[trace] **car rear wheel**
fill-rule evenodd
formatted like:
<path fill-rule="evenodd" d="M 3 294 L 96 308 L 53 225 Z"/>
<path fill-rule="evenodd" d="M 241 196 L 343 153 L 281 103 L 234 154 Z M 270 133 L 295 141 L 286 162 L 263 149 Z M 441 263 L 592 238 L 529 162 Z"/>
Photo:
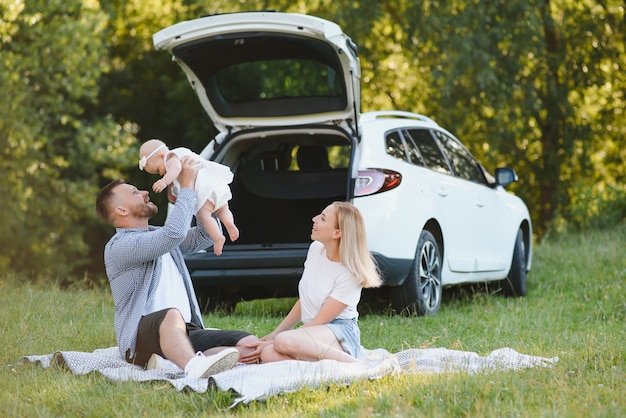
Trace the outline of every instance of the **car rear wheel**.
<path fill-rule="evenodd" d="M 523 232 L 520 228 L 518 232 L 515 243 L 510 271 L 507 277 L 501 281 L 501 287 L 505 297 L 517 297 L 526 296 L 526 277 L 527 273 L 526 268 L 526 251 L 523 236 Z"/>
<path fill-rule="evenodd" d="M 442 296 L 442 285 L 441 274 L 442 262 L 439 247 L 433 235 L 428 231 L 422 231 L 418 243 L 415 258 L 410 273 L 404 283 L 392 289 L 392 301 L 395 311 L 400 314 L 419 315 L 433 315 L 439 310 Z"/>

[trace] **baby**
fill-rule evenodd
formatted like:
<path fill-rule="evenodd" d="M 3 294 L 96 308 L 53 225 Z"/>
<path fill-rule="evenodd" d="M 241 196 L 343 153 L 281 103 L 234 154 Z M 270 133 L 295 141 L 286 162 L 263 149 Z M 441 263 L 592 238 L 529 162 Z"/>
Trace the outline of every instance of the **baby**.
<path fill-rule="evenodd" d="M 195 210 L 197 219 L 203 226 L 214 241 L 213 251 L 217 255 L 221 255 L 226 240 L 219 227 L 217 221 L 210 215 L 214 213 L 224 225 L 231 241 L 237 240 L 239 236 L 239 231 L 234 222 L 234 218 L 228 204 L 232 196 L 229 186 L 233 179 L 233 174 L 227 166 L 204 159 L 187 148 L 177 148 L 170 150 L 162 140 L 152 139 L 145 142 L 140 148 L 140 155 L 139 168 L 151 174 L 158 174 L 163 176 L 153 184 L 153 191 L 158 193 L 166 189 L 169 184 L 174 183 L 174 195 L 180 188 L 177 178 L 181 171 L 181 160 L 188 156 L 196 159 L 202 163 L 202 167 L 198 172 L 195 187 L 198 197 Z"/>

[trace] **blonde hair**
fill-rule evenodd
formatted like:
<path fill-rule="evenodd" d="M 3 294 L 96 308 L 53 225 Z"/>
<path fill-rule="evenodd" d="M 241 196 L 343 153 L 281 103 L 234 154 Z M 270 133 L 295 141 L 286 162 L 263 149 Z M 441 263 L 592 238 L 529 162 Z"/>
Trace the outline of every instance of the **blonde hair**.
<path fill-rule="evenodd" d="M 346 267 L 357 279 L 362 287 L 367 288 L 378 287 L 382 285 L 382 281 L 376 264 L 367 246 L 366 234 L 364 221 L 362 215 L 358 209 L 349 202 L 337 202 L 332 203 L 336 210 L 337 216 L 338 228 L 341 232 L 341 236 L 339 244 L 339 254 L 342 262 Z"/>

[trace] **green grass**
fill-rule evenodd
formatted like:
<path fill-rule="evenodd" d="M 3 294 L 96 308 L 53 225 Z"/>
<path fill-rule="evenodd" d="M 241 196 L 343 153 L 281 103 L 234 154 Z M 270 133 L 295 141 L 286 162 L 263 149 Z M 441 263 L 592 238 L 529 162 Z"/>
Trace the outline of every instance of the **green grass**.
<path fill-rule="evenodd" d="M 166 383 L 111 382 L 98 373 L 78 377 L 59 367 L 46 369 L 33 365 L 14 365 L 22 355 L 45 354 L 60 350 L 90 351 L 115 345 L 112 301 L 108 290 L 60 290 L 54 285 L 22 285 L 13 276 L 0 279 L 1 332 L 3 345 L 0 355 L 0 416 L 48 417 L 55 416 L 125 416 L 133 417 L 190 416 L 377 417 L 626 417 L 625 381 L 626 377 L 626 224 L 609 231 L 598 231 L 554 237 L 536 246 L 533 267 L 528 283 L 528 296 L 521 299 L 503 299 L 482 288 L 468 287 L 446 290 L 444 303 L 437 316 L 408 318 L 391 315 L 384 307 L 363 306 L 361 324 L 363 344 L 369 348 L 384 347 L 393 352 L 409 348 L 443 347 L 477 352 L 483 356 L 497 348 L 510 347 L 522 353 L 561 358 L 556 367 L 484 374 L 408 375 L 300 391 L 229 409 L 235 395 L 214 390 L 201 394 L 190 391 L 178 392 Z M 205 316 L 205 325 L 241 329 L 262 335 L 272 331 L 294 300 L 264 300 L 240 304 L 232 315 L 214 314 Z"/>

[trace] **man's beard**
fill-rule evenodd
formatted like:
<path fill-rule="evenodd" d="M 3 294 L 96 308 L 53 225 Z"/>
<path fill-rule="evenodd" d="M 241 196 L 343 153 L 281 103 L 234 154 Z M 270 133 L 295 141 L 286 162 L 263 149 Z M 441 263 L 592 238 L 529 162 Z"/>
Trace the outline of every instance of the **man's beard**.
<path fill-rule="evenodd" d="M 145 218 L 150 219 L 158 213 L 158 208 L 153 202 L 149 202 L 133 207 L 132 210 L 134 215 L 139 218 Z"/>

